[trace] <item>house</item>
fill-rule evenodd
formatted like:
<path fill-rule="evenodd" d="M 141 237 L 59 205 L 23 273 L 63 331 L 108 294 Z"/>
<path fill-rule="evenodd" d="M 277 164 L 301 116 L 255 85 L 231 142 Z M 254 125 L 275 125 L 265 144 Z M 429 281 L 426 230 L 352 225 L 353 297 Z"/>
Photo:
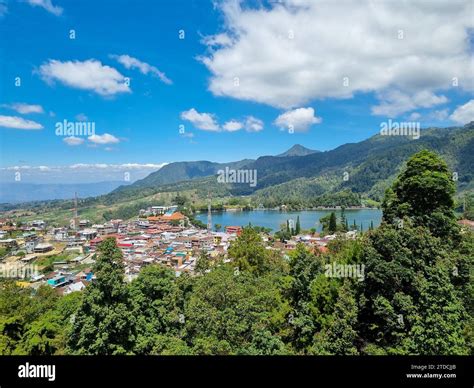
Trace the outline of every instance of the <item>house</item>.
<path fill-rule="evenodd" d="M 68 283 L 68 280 L 65 275 L 61 274 L 59 274 L 50 279 L 47 280 L 47 284 L 54 288 L 60 287 Z"/>
<path fill-rule="evenodd" d="M 14 239 L 2 239 L 4 240 L 0 240 L 0 247 L 11 248 L 16 248 L 17 246 L 18 245 L 16 240 Z"/>
<path fill-rule="evenodd" d="M 225 229 L 227 234 L 235 234 L 239 237 L 242 232 L 242 228 L 239 226 L 227 226 Z"/>
<path fill-rule="evenodd" d="M 85 229 L 80 232 L 79 232 L 86 240 L 90 240 L 94 239 L 97 235 L 97 230 L 93 229 Z"/>
<path fill-rule="evenodd" d="M 90 221 L 86 219 L 87 220 L 80 220 L 79 223 L 79 227 L 87 227 L 90 223 Z"/>
<path fill-rule="evenodd" d="M 32 227 L 36 229 L 44 229 L 46 225 L 45 221 L 41 220 L 35 220 L 28 223 L 31 227 Z"/>
<path fill-rule="evenodd" d="M 34 252 L 37 253 L 44 253 L 53 250 L 53 246 L 51 244 L 47 243 L 39 243 L 41 244 L 37 244 L 34 248 Z"/>
<path fill-rule="evenodd" d="M 177 211 L 171 214 L 166 214 L 161 217 L 161 220 L 168 222 L 177 221 L 184 221 L 185 217 L 182 213 Z"/>
<path fill-rule="evenodd" d="M 86 284 L 81 280 L 77 280 L 70 284 L 66 287 L 63 293 L 65 295 L 69 294 L 73 292 L 76 292 L 84 290 L 86 288 Z"/>
<path fill-rule="evenodd" d="M 103 239 L 99 237 L 97 237 L 89 241 L 90 247 L 91 250 L 95 250 L 99 244 L 103 241 Z"/>

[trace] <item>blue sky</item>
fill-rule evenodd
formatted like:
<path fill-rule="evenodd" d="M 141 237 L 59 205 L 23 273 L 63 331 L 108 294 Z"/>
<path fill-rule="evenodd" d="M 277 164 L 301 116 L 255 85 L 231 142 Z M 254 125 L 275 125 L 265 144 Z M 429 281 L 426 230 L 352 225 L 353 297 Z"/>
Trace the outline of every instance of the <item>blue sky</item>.
<path fill-rule="evenodd" d="M 380 2 L 375 10 L 362 2 L 341 2 L 290 0 L 277 4 L 263 1 L 151 0 L 80 0 L 0 0 L 0 180 L 13 180 L 14 171 L 23 170 L 28 181 L 62 180 L 66 182 L 118 179 L 124 171 L 131 171 L 131 180 L 141 178 L 164 163 L 185 160 L 229 161 L 280 153 L 297 143 L 313 149 L 328 150 L 345 143 L 360 141 L 379 132 L 380 124 L 389 119 L 419 121 L 423 127 L 462 125 L 474 117 L 472 51 L 473 7 L 470 1 L 454 1 L 447 12 L 443 3 L 394 6 L 394 2 Z M 95 136 L 56 136 L 56 123 L 64 121 L 95 123 Z M 56 175 L 48 174 L 49 169 L 56 169 Z"/>

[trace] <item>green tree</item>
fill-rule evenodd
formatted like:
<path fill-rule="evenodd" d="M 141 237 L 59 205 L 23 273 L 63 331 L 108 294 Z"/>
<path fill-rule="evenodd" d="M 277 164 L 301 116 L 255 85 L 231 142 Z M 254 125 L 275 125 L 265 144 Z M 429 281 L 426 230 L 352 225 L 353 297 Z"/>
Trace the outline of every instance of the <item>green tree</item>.
<path fill-rule="evenodd" d="M 298 214 L 295 228 L 295 235 L 301 234 L 300 233 L 301 231 L 300 218 Z"/>
<path fill-rule="evenodd" d="M 333 211 L 330 215 L 329 223 L 328 227 L 328 231 L 331 233 L 333 233 L 337 231 L 337 220 L 336 215 Z"/>
<path fill-rule="evenodd" d="M 392 225 L 384 224 L 372 233 L 367 235 L 362 252 L 362 259 L 365 264 L 365 280 L 361 286 L 359 321 L 359 332 L 365 343 L 384 349 L 391 354 L 462 354 L 466 351 L 462 334 L 462 319 L 464 311 L 449 278 L 449 254 L 446 246 L 427 229 L 421 226 L 415 227 L 406 222 L 403 228 L 397 228 Z"/>
<path fill-rule="evenodd" d="M 156 354 L 157 350 L 157 340 L 166 336 L 178 338 L 184 325 L 182 293 L 175 280 L 175 276 L 174 271 L 161 265 L 151 265 L 142 269 L 139 275 L 129 286 L 130 297 L 133 315 L 135 317 L 136 337 L 133 352 L 136 354 Z"/>
<path fill-rule="evenodd" d="M 334 308 L 334 311 L 323 330 L 316 334 L 315 339 L 315 343 L 312 348 L 311 352 L 315 354 L 350 355 L 354 355 L 359 354 L 355 345 L 357 337 L 357 333 L 355 329 L 357 321 L 357 315 L 358 311 L 356 301 L 350 284 L 347 282 L 340 288 L 338 298 Z"/>
<path fill-rule="evenodd" d="M 240 271 L 248 270 L 260 274 L 264 272 L 268 267 L 268 255 L 260 235 L 251 227 L 244 227 L 240 236 L 233 242 L 231 244 L 228 250 L 229 257 L 233 259 L 235 264 L 237 265 Z"/>
<path fill-rule="evenodd" d="M 229 265 L 221 265 L 204 276 L 196 278 L 196 283 L 185 309 L 187 342 L 192 344 L 194 353 L 199 354 L 281 354 L 283 345 L 279 336 L 279 330 L 285 325 L 285 315 L 289 309 L 277 287 L 278 282 L 274 275 L 270 273 L 258 277 L 248 271 L 241 272 Z M 274 337 L 274 343 L 270 337 Z"/>
<path fill-rule="evenodd" d="M 455 191 L 455 184 L 445 162 L 436 154 L 427 150 L 423 150 L 412 156 L 408 161 L 405 169 L 394 182 L 392 188 L 388 190 L 382 204 L 383 212 L 383 219 L 387 222 L 393 223 L 406 217 L 412 218 L 415 224 L 428 227 L 435 236 L 452 239 L 453 243 L 459 242 L 459 231 L 453 209 L 454 204 L 453 195 Z"/>
<path fill-rule="evenodd" d="M 96 278 L 85 290 L 81 304 L 75 316 L 68 345 L 74 353 L 83 354 L 100 354 L 104 355 L 129 353 L 133 347 L 135 340 L 133 312 L 129 298 L 129 293 L 124 280 L 124 270 L 122 254 L 113 238 L 107 238 L 99 246 L 94 271 Z"/>
<path fill-rule="evenodd" d="M 195 270 L 195 272 L 202 275 L 203 274 L 211 268 L 211 261 L 209 256 L 208 253 L 203 250 L 200 253 L 196 263 Z"/>

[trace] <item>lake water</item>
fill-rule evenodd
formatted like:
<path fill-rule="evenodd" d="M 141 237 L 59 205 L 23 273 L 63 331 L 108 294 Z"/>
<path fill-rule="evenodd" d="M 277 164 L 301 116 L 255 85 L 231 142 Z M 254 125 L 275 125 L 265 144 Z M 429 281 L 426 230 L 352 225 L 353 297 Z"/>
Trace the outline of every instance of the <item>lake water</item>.
<path fill-rule="evenodd" d="M 295 223 L 299 214 L 301 227 L 303 229 L 317 228 L 315 229 L 320 232 L 323 226 L 319 223 L 319 219 L 335 210 L 316 210 L 285 212 L 274 210 L 255 210 L 253 211 L 238 211 L 216 212 L 212 212 L 212 226 L 219 223 L 223 228 L 226 226 L 246 226 L 250 223 L 255 226 L 259 226 L 269 228 L 275 231 L 279 230 L 281 224 L 286 224 L 287 220 L 293 219 Z M 362 222 L 363 230 L 368 230 L 372 220 L 374 227 L 380 225 L 383 211 L 376 209 L 364 209 L 350 210 L 346 209 L 345 213 L 349 226 L 353 225 L 354 219 L 359 229 Z M 196 218 L 207 225 L 207 213 L 198 213 Z M 340 210 L 334 211 L 339 218 Z"/>

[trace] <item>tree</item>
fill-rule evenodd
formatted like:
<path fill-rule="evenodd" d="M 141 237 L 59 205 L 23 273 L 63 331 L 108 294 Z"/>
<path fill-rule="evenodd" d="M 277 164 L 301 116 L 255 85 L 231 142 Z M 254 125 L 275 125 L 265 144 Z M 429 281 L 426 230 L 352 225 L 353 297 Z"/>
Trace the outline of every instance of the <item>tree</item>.
<path fill-rule="evenodd" d="M 241 234 L 230 246 L 228 250 L 229 257 L 233 259 L 240 271 L 247 270 L 260 274 L 264 272 L 268 267 L 268 255 L 260 235 L 251 227 L 244 227 Z"/>
<path fill-rule="evenodd" d="M 301 234 L 300 233 L 301 231 L 300 218 L 298 214 L 295 228 L 295 235 Z"/>
<path fill-rule="evenodd" d="M 178 339 L 181 330 L 184 326 L 182 293 L 175 280 L 175 275 L 172 270 L 161 265 L 151 265 L 142 269 L 138 277 L 129 285 L 131 305 L 132 312 L 135 318 L 136 334 L 136 338 L 133 351 L 136 354 L 156 354 L 158 347 L 157 341 L 164 336 L 172 337 Z M 162 348 L 160 352 L 166 352 Z"/>
<path fill-rule="evenodd" d="M 203 274 L 211 268 L 211 261 L 208 254 L 203 249 L 197 259 L 197 260 L 195 268 L 195 272 L 202 275 Z"/>
<path fill-rule="evenodd" d="M 365 264 L 365 280 L 360 287 L 361 293 L 359 297 L 361 307 L 358 321 L 359 331 L 364 343 L 374 345 L 378 348 L 382 348 L 390 354 L 465 354 L 464 340 L 462 336 L 462 318 L 464 310 L 449 278 L 449 252 L 447 246 L 439 239 L 431 235 L 429 229 L 406 222 L 403 228 L 398 228 L 393 225 L 384 224 L 372 233 L 367 235 L 362 252 L 362 260 Z"/>
<path fill-rule="evenodd" d="M 218 232 L 221 230 L 222 226 L 222 225 L 217 223 L 213 226 L 215 227 L 215 231 Z"/>
<path fill-rule="evenodd" d="M 348 231 L 349 229 L 348 225 L 348 221 L 345 215 L 345 210 L 344 205 L 341 209 L 340 223 L 340 227 L 342 231 Z"/>
<path fill-rule="evenodd" d="M 241 272 L 234 269 L 232 265 L 223 265 L 216 268 L 205 276 L 197 277 L 193 292 L 185 306 L 186 328 L 186 341 L 192 345 L 194 354 L 279 354 L 282 350 L 282 343 L 279 337 L 279 331 L 285 324 L 285 316 L 289 308 L 279 291 L 277 287 L 278 283 L 272 273 L 256 276 L 249 271 Z"/>
<path fill-rule="evenodd" d="M 459 242 L 459 230 L 453 210 L 454 203 L 453 196 L 455 192 L 455 184 L 445 162 L 436 154 L 427 150 L 423 150 L 412 156 L 408 161 L 405 169 L 394 182 L 392 188 L 388 190 L 382 204 L 384 221 L 394 223 L 406 217 L 412 218 L 416 225 L 422 225 L 428 227 L 435 236 L 452 239 L 454 243 Z"/>
<path fill-rule="evenodd" d="M 69 346 L 74 353 L 83 354 L 100 354 L 104 355 L 129 353 L 133 347 L 135 341 L 134 324 L 134 318 L 129 297 L 129 293 L 124 281 L 124 270 L 122 254 L 113 238 L 107 238 L 99 245 L 97 259 L 94 269 L 96 279 L 85 289 L 82 302 L 75 316 L 70 338 Z"/>
<path fill-rule="evenodd" d="M 357 333 L 355 329 L 357 321 L 357 305 L 350 285 L 347 281 L 340 289 L 338 298 L 334 308 L 334 312 L 324 329 L 316 335 L 315 342 L 312 348 L 311 352 L 315 354 L 350 355 L 354 355 L 359 354 L 355 345 L 357 337 Z"/>
<path fill-rule="evenodd" d="M 320 260 L 313 254 L 307 250 L 303 244 L 298 244 L 296 248 L 290 255 L 290 271 L 291 281 L 288 291 L 288 296 L 292 310 L 289 316 L 289 321 L 292 329 L 289 335 L 289 340 L 298 351 L 305 352 L 312 342 L 314 334 L 318 328 L 312 304 L 312 291 L 311 286 L 313 281 L 322 270 L 322 265 Z"/>
<path fill-rule="evenodd" d="M 333 211 L 330 216 L 329 222 L 328 229 L 329 232 L 333 233 L 337 231 L 337 220 L 336 215 Z"/>

